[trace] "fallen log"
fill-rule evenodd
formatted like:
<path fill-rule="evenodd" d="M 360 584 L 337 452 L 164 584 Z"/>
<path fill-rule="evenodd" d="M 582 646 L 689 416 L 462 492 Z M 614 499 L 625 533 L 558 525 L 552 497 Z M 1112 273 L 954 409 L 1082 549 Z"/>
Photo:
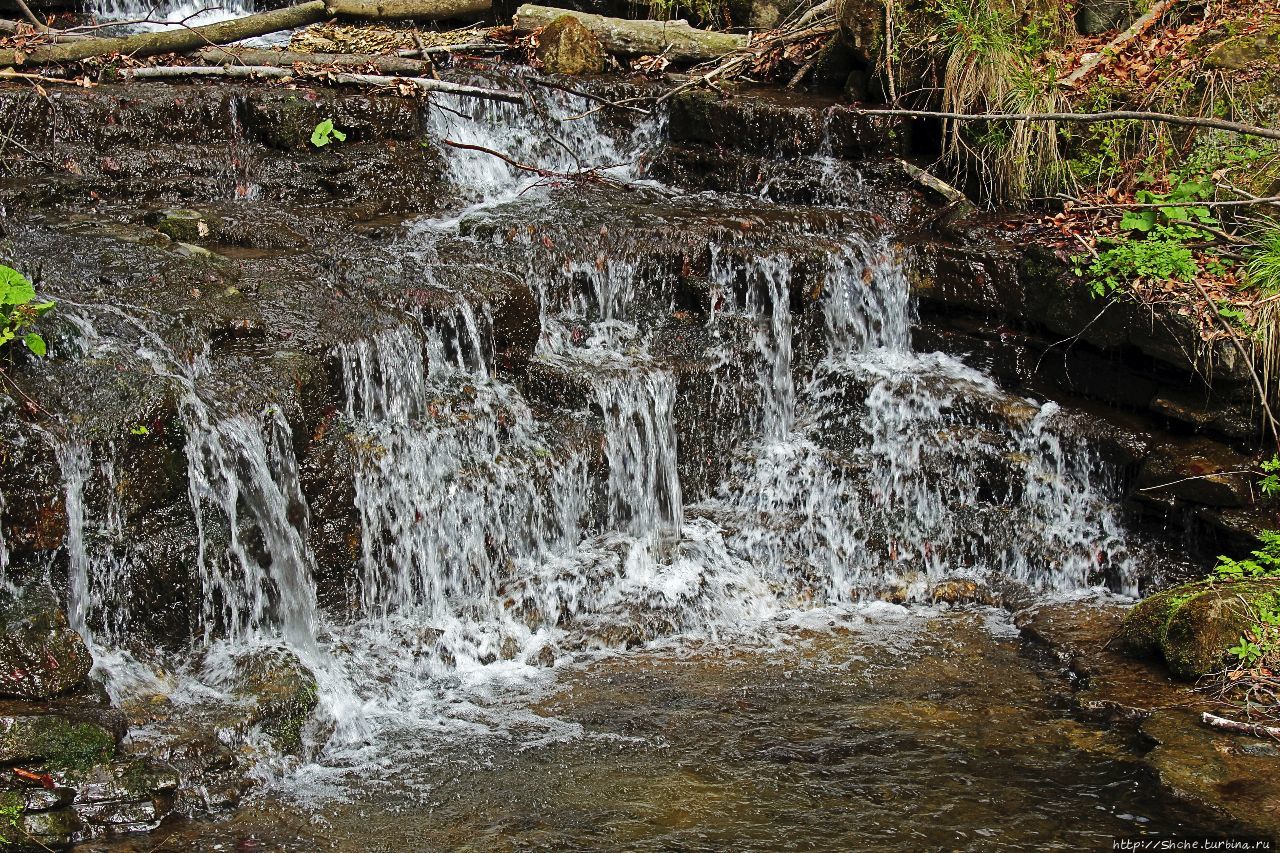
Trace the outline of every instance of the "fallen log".
<path fill-rule="evenodd" d="M 308 53 L 247 48 L 229 48 L 213 46 L 201 49 L 194 54 L 202 61 L 214 65 L 291 67 L 296 64 L 334 67 L 375 68 L 380 74 L 417 76 L 430 73 L 433 66 L 431 62 L 395 56 L 386 56 L 367 54 L 348 54 Z"/>
<path fill-rule="evenodd" d="M 415 18 L 426 20 L 453 18 L 476 14 L 491 8 L 492 0 L 387 0 L 380 4 L 363 0 L 311 0 L 301 4 L 208 25 L 106 38 L 92 38 L 68 43 L 36 47 L 28 51 L 0 50 L 0 66 L 78 61 L 91 57 L 118 54 L 140 57 L 168 53 L 186 53 L 208 45 L 226 44 L 275 32 L 307 26 L 333 16 L 374 17 L 385 4 L 389 15 L 403 17 L 409 4 L 416 9 Z"/>
<path fill-rule="evenodd" d="M 1245 734 L 1253 736 L 1280 740 L 1280 727 L 1245 723 L 1218 716 L 1205 711 L 1202 715 L 1202 722 L 1212 727 L 1236 733 Z"/>
<path fill-rule="evenodd" d="M 69 33 L 59 30 L 46 28 L 37 33 L 41 38 L 50 40 L 54 42 L 84 40 L 93 37 L 81 34 Z M 8 19 L 0 19 L 0 33 L 14 35 L 19 33 L 21 27 L 27 26 L 27 24 Z"/>
<path fill-rule="evenodd" d="M 607 52 L 622 56 L 660 55 L 674 63 L 696 63 L 716 59 L 746 47 L 749 39 L 745 36 L 695 29 L 686 21 L 627 20 L 530 4 L 525 4 L 518 8 L 513 20 L 514 28 L 518 33 L 526 33 L 543 28 L 561 16 L 568 15 L 579 21 L 597 37 Z"/>
<path fill-rule="evenodd" d="M 325 74 L 324 79 L 341 85 L 365 85 L 393 87 L 408 84 L 421 91 L 472 97 L 480 99 L 523 104 L 526 98 L 520 93 L 489 89 L 427 78 L 376 75 L 357 73 L 338 72 Z M 216 77 L 281 79 L 298 75 L 293 68 L 271 66 L 222 65 L 218 66 L 156 66 L 122 70 L 121 74 L 125 79 L 158 80 L 186 77 Z"/>

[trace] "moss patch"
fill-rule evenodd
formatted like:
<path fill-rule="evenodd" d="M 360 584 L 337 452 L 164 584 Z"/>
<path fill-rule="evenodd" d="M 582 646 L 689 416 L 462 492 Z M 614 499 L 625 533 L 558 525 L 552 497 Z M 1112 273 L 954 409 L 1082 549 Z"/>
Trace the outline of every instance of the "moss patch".
<path fill-rule="evenodd" d="M 1115 644 L 1124 653 L 1139 657 L 1161 655 L 1174 675 L 1189 680 L 1223 669 L 1230 661 L 1227 651 L 1254 625 L 1253 613 L 1273 607 L 1280 598 L 1280 579 L 1234 581 L 1209 580 L 1180 585 L 1147 598 L 1132 609 L 1125 619 Z"/>
<path fill-rule="evenodd" d="M 62 770 L 85 770 L 108 759 L 114 754 L 116 743 L 113 735 L 94 723 L 76 722 L 54 715 L 0 718 L 0 763 L 15 763 L 39 761 L 53 769 Z"/>

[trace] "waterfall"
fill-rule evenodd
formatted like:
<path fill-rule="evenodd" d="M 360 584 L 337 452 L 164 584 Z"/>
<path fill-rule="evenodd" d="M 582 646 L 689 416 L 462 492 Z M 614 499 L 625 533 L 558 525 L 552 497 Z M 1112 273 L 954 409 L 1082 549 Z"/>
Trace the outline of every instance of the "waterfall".
<path fill-rule="evenodd" d="M 554 458 L 547 446 L 554 442 L 534 426 L 534 417 L 514 389 L 489 377 L 481 359 L 464 355 L 484 350 L 475 321 L 450 323 L 455 330 L 409 324 L 339 348 L 347 413 L 357 454 L 356 503 L 361 516 L 363 573 L 359 596 L 362 612 L 370 615 L 415 607 L 428 619 L 447 619 L 468 607 L 492 614 L 498 588 L 511 561 L 535 559 L 576 542 L 586 500 L 581 457 Z M 470 309 L 460 305 L 458 316 L 470 316 Z"/>
<path fill-rule="evenodd" d="M 302 648 L 313 647 L 317 625 L 316 600 L 312 572 L 314 561 L 308 542 L 309 513 L 301 492 L 289 424 L 279 409 L 271 408 L 261 420 L 242 415 L 218 418 L 195 396 L 183 401 L 187 436 L 188 488 L 198 533 L 198 569 L 203 593 L 201 619 L 206 643 L 219 633 L 234 641 L 274 632 Z M 210 515 L 226 538 L 217 554 L 212 546 Z"/>
<path fill-rule="evenodd" d="M 170 2 L 150 3 L 145 0 L 90 0 L 86 12 L 98 21 L 128 23 L 134 28 L 144 31 L 161 30 L 179 26 L 194 26 L 211 24 L 243 17 L 256 11 L 252 0 L 221 0 L 211 3 L 196 2 L 196 0 L 170 0 Z"/>
<path fill-rule="evenodd" d="M 561 204 L 597 205 L 487 153 L 442 147 L 463 208 L 451 217 L 415 221 L 395 249 L 429 267 L 480 250 L 492 280 L 519 279 L 537 298 L 542 327 L 529 372 L 568 388 L 563 404 L 538 400 L 494 359 L 494 318 L 461 291 L 447 308 L 401 311 L 396 326 L 375 318 L 325 351 L 337 367 L 335 429 L 348 455 L 356 530 L 339 585 L 347 607 L 321 610 L 312 532 L 290 420 L 279 406 L 247 403 L 221 390 L 209 350 L 187 353 L 164 342 L 155 319 L 102 305 L 91 308 L 132 330 L 118 352 L 145 360 L 158 380 L 172 383 L 185 442 L 187 495 L 194 529 L 194 653 L 178 677 L 191 703 L 223 691 L 238 655 L 287 646 L 319 677 L 322 715 L 336 726 L 326 744 L 312 744 L 320 762 L 346 769 L 384 761 L 387 744 L 408 752 L 444 733 L 486 731 L 501 685 L 536 683 L 553 664 L 580 653 L 768 632 L 774 619 L 812 608 L 851 609 L 866 598 L 925 601 L 931 584 L 954 574 L 1052 592 L 1086 589 L 1104 568 L 1128 582 L 1134 571 L 1105 470 L 1056 428 L 1057 409 L 1005 393 L 988 377 L 943 354 L 914 352 L 907 276 L 891 235 L 866 235 L 849 226 L 784 218 L 784 250 L 726 228 L 710 229 L 709 267 L 687 275 L 654 247 L 586 218 L 573 246 L 557 245 L 550 226 L 565 226 Z M 588 114 L 580 99 L 527 82 L 539 109 L 536 128 L 512 105 L 440 96 L 426 107 L 434 137 L 478 145 L 553 172 L 593 169 L 639 184 L 641 155 L 661 133 L 661 119 L 618 129 Z M 117 448 L 70 438 L 57 446 L 65 485 L 70 615 L 97 650 L 120 645 L 135 622 L 129 594 L 141 587 L 117 494 Z M 706 201 L 638 190 L 622 202 L 644 209 L 626 222 L 680 226 L 679 214 L 715 220 L 728 214 Z M 682 456 L 703 416 L 730 425 L 716 434 L 746 437 L 711 448 L 724 481 L 693 485 Z M 116 344 L 94 330 L 83 306 L 66 306 L 89 354 Z M 709 295 L 706 316 L 687 308 L 698 277 Z M 708 384 L 711 412 L 681 405 Z"/>
<path fill-rule="evenodd" d="M 608 466 L 608 521 L 611 528 L 626 530 L 634 536 L 642 538 L 666 531 L 668 536 L 677 535 L 683 520 L 683 505 L 677 466 L 676 436 L 672 419 L 675 385 L 670 375 L 648 370 L 639 375 L 608 375 L 594 382 L 597 400 L 605 419 L 605 453 Z"/>
<path fill-rule="evenodd" d="M 8 544 L 4 530 L 6 503 L 4 493 L 0 490 L 0 589 L 10 592 L 14 592 L 14 586 L 8 575 L 8 568 L 11 560 Z"/>

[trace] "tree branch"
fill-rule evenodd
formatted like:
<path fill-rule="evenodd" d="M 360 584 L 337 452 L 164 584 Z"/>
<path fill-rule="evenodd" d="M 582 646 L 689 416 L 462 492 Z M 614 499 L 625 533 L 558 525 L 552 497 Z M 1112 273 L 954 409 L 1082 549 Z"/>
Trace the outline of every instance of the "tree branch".
<path fill-rule="evenodd" d="M 411 85 L 424 92 L 434 92 L 521 104 L 525 103 L 525 97 L 518 93 L 489 89 L 418 77 L 400 77 L 338 72 L 325 75 L 327 79 L 338 84 L 384 86 Z M 298 73 L 294 69 L 272 66 L 246 66 L 227 65 L 223 66 L 158 66 L 123 70 L 121 75 L 131 79 L 166 79 L 178 77 L 262 77 L 276 79 L 291 77 Z"/>
<path fill-rule="evenodd" d="M 857 114 L 870 116 L 881 115 L 945 119 L 960 121 L 1011 121 L 1015 122 L 1044 121 L 1086 123 L 1098 123 L 1108 121 L 1129 120 L 1211 128 L 1280 141 L 1280 130 L 1213 118 L 1142 111 L 1112 111 L 1093 113 L 979 113 L 975 114 L 901 109 L 857 109 Z"/>

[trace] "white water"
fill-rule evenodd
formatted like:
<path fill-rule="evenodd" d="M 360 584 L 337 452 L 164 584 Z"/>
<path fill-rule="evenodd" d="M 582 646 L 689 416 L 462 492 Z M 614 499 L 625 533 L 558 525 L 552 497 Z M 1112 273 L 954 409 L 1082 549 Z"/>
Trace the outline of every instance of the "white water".
<path fill-rule="evenodd" d="M 546 682 L 546 665 L 584 651 L 728 636 L 768 637 L 772 624 L 808 610 L 848 613 L 861 599 L 899 590 L 921 599 L 932 582 L 950 575 L 1013 579 L 1041 591 L 1083 590 L 1104 556 L 1127 572 L 1123 532 L 1090 457 L 1054 434 L 1054 407 L 1010 398 L 983 375 L 946 356 L 912 352 L 906 278 L 889 236 L 844 235 L 827 262 L 823 316 L 809 329 L 799 328 L 789 309 L 790 256 L 714 252 L 710 284 L 726 298 L 711 331 L 745 322 L 755 333 L 746 358 L 756 379 L 745 445 L 722 448 L 730 473 L 710 498 L 686 506 L 680 476 L 677 376 L 651 348 L 653 325 L 641 309 L 670 302 L 670 281 L 650 279 L 625 259 L 530 263 L 522 273 L 541 298 L 543 331 L 535 356 L 541 364 L 583 378 L 590 392 L 586 407 L 554 423 L 539 421 L 518 390 L 489 364 L 488 322 L 465 303 L 339 347 L 343 421 L 356 461 L 353 486 L 361 530 L 357 568 L 348 581 L 346 613 L 318 610 L 309 510 L 302 496 L 288 420 L 281 411 L 241 412 L 209 391 L 207 358 L 181 359 L 144 328 L 138 354 L 181 389 L 191 507 L 198 531 L 199 643 L 208 653 L 169 678 L 174 702 L 196 704 L 227 697 L 236 659 L 261 648 L 286 645 L 317 673 L 329 736 L 313 743 L 312 763 L 264 763 L 262 773 L 300 795 L 337 796 L 345 779 L 429 748 L 433 737 L 525 728 L 540 737 L 579 736 L 576 728 L 497 705 L 504 692 Z M 491 148 L 555 172 L 607 166 L 618 179 L 635 178 L 634 162 L 659 132 L 651 125 L 630 134 L 611 133 L 593 119 L 550 124 L 563 145 L 520 123 L 506 105 L 455 103 L 471 120 L 433 109 L 435 135 Z M 119 637 L 128 618 L 125 561 L 90 544 L 89 529 L 117 532 L 111 508 L 88 508 L 85 485 L 95 469 L 84 444 L 64 447 L 72 616 L 89 636 Z M 517 205 L 552 216 L 539 181 L 483 152 L 447 149 L 453 177 L 471 204 L 455 216 L 420 223 L 407 252 L 430 258 L 436 241 L 456 239 L 458 223 Z M 993 455 L 1022 473 L 1001 500 L 984 499 Z M 554 116 L 583 112 L 583 105 L 557 93 L 542 93 L 541 107 Z M 109 677 L 118 696 L 146 680 L 122 662 Z M 107 600 L 122 602 L 121 622 L 108 631 L 102 612 Z M 802 366 L 798 342 L 816 336 L 818 355 Z M 1020 417 L 985 417 L 983 411 L 1021 411 Z"/>
<path fill-rule="evenodd" d="M 238 18 L 251 14 L 255 11 L 253 0 L 212 0 L 205 2 L 198 0 L 159 0 L 153 4 L 142 0 L 91 0 L 86 11 L 99 22 L 118 22 L 131 24 L 133 29 L 141 31 L 155 31 L 184 26 L 205 25 Z"/>

